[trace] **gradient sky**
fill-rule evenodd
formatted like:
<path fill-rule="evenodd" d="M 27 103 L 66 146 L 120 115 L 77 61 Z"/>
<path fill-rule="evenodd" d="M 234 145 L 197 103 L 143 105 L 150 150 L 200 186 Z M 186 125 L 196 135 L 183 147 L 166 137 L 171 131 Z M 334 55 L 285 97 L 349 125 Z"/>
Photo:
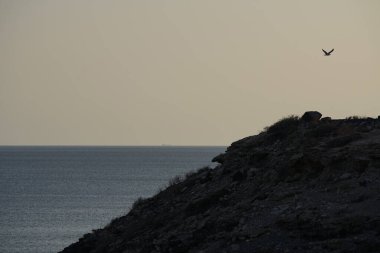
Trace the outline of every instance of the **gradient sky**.
<path fill-rule="evenodd" d="M 257 133 L 264 127 L 289 114 L 301 114 L 307 110 L 318 110 L 325 115 L 338 118 L 354 115 L 377 117 L 380 113 L 380 0 L 180 0 L 7 0 L 0 0 L 0 145 L 227 145 L 240 138 Z M 321 48 L 336 50 L 331 57 L 324 57 Z"/>

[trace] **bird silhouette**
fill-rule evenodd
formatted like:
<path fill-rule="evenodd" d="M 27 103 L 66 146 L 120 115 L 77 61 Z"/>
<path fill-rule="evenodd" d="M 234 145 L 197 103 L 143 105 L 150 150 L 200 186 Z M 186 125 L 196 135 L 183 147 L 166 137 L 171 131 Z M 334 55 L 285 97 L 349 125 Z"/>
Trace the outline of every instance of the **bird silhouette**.
<path fill-rule="evenodd" d="M 332 50 L 328 52 L 323 49 L 321 50 L 324 52 L 325 56 L 330 56 L 331 54 L 334 50 L 333 48 Z"/>

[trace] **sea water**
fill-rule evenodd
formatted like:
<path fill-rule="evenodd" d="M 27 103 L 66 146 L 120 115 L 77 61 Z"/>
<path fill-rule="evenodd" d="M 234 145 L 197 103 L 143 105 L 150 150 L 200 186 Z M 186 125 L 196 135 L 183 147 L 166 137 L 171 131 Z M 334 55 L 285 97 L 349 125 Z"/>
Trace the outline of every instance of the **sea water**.
<path fill-rule="evenodd" d="M 178 147 L 161 147 L 0 147 L 0 253 L 47 253 L 56 252 L 76 241 L 84 234 L 108 224 L 113 218 L 126 214 L 135 200 L 139 197 L 149 197 L 166 186 L 169 179 L 177 175 L 181 175 L 204 166 L 211 165 L 211 159 L 218 154 L 224 152 L 225 147 Z"/>

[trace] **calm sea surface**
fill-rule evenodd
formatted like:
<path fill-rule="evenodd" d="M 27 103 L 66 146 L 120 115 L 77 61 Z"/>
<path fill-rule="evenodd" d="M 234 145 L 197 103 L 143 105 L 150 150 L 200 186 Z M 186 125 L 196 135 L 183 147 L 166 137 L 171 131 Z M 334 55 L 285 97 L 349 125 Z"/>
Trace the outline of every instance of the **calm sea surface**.
<path fill-rule="evenodd" d="M 45 253 L 56 252 L 76 241 L 83 234 L 107 224 L 113 218 L 127 213 L 134 200 L 141 196 L 145 197 L 152 196 L 160 187 L 164 187 L 169 179 L 176 175 L 180 175 L 192 170 L 211 164 L 211 159 L 218 154 L 224 152 L 225 147 L 0 147 L 0 253 Z"/>

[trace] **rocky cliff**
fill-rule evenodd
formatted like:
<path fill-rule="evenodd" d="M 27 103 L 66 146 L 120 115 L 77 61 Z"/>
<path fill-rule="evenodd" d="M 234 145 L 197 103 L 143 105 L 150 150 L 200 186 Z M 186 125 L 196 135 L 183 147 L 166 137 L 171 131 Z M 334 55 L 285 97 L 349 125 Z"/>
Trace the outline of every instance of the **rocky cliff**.
<path fill-rule="evenodd" d="M 266 129 L 260 134 L 242 139 L 232 144 L 225 153 L 213 158 L 219 164 L 215 169 L 204 168 L 181 179 L 173 180 L 169 187 L 151 198 L 138 201 L 127 215 L 114 220 L 106 227 L 85 235 L 77 242 L 64 249 L 64 253 L 85 252 L 99 253 L 134 252 L 201 252 L 205 253 L 238 252 L 267 252 L 380 252 L 380 119 L 354 117 L 341 120 L 322 118 L 318 112 L 307 112 L 300 118 L 294 116 L 283 119 Z"/>

